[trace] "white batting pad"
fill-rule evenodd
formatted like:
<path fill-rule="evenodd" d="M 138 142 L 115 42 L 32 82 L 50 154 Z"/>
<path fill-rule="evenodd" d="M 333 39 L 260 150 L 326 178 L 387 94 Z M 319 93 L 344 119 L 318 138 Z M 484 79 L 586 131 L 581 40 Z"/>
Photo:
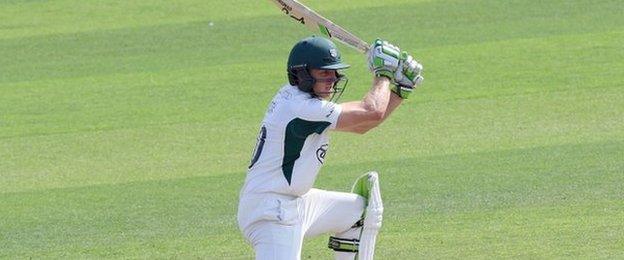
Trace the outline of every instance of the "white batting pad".
<path fill-rule="evenodd" d="M 369 172 L 367 174 L 370 190 L 367 207 L 365 211 L 364 223 L 361 235 L 358 256 L 358 260 L 372 260 L 374 256 L 376 237 L 382 224 L 383 205 L 380 192 L 379 179 L 377 172 Z"/>

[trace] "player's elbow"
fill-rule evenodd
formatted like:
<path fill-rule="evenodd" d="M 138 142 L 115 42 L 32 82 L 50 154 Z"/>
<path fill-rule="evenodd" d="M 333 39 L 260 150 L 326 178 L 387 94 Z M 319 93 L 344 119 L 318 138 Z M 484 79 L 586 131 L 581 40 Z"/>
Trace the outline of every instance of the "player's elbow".
<path fill-rule="evenodd" d="M 374 102 L 368 102 L 364 100 L 357 105 L 355 110 L 358 111 L 359 117 L 359 121 L 368 123 L 373 122 L 382 121 L 385 115 L 386 111 L 386 107 L 381 105 Z"/>
<path fill-rule="evenodd" d="M 362 135 L 365 134 L 373 128 L 366 128 L 362 127 L 360 128 L 355 129 L 351 132 L 354 133 Z"/>
<path fill-rule="evenodd" d="M 371 130 L 375 128 L 382 122 L 379 121 L 375 121 L 377 122 L 370 122 L 366 124 L 362 125 L 358 126 L 360 127 L 355 128 L 353 132 L 359 134 L 365 134 Z"/>
<path fill-rule="evenodd" d="M 372 117 L 371 116 L 371 121 L 378 123 L 380 123 L 384 119 L 386 111 L 385 110 L 385 109 L 374 110 Z"/>
<path fill-rule="evenodd" d="M 373 110 L 368 112 L 368 114 L 363 124 L 360 125 L 357 129 L 358 129 L 357 133 L 362 134 L 364 134 L 381 124 L 383 122 L 385 114 L 385 110 Z"/>
<path fill-rule="evenodd" d="M 386 112 L 385 108 L 377 107 L 369 107 L 368 111 L 367 112 L 367 117 L 368 121 L 375 123 L 380 123 L 384 118 Z"/>

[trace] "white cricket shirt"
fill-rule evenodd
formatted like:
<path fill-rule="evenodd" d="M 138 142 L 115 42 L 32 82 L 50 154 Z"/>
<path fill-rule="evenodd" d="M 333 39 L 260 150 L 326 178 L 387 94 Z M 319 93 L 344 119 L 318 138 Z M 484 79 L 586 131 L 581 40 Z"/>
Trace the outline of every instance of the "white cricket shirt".
<path fill-rule="evenodd" d="M 272 100 L 268 108 L 262 124 L 245 182 L 241 192 L 241 196 L 269 192 L 289 195 L 300 196 L 311 190 L 328 149 L 329 141 L 328 130 L 334 128 L 341 112 L 340 105 L 313 97 L 308 93 L 288 84 L 281 88 Z"/>

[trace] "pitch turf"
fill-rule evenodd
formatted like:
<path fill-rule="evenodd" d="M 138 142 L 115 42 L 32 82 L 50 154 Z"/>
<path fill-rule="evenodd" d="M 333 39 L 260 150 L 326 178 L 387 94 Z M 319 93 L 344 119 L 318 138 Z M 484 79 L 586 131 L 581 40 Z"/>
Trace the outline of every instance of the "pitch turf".
<path fill-rule="evenodd" d="M 266 104 L 285 79 L 284 68 L 289 47 L 309 32 L 280 14 L 269 1 L 225 0 L 149 1 L 11 1 L 0 1 L 0 258 L 201 258 L 216 259 L 253 257 L 235 225 L 237 196 Z M 383 125 L 365 136 L 336 133 L 316 187 L 346 191 L 355 178 L 369 169 L 381 172 L 386 219 L 378 240 L 377 259 L 486 258 L 578 258 L 624 259 L 624 15 L 622 1 L 509 0 L 441 1 L 310 0 L 305 3 L 370 42 L 376 37 L 389 39 L 415 54 L 425 66 L 425 85 Z M 361 55 L 341 45 L 351 81 L 343 100 L 360 99 L 371 82 Z M 307 259 L 331 259 L 331 252 L 325 248 L 326 236 L 305 241 L 303 257 Z"/>

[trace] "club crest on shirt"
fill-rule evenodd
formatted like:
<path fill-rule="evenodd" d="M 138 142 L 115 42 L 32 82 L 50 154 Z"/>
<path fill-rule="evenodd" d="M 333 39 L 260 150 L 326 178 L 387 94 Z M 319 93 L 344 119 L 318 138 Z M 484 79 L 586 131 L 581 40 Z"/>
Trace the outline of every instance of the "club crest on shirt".
<path fill-rule="evenodd" d="M 316 154 L 317 160 L 322 164 L 324 163 L 324 159 L 328 148 L 328 144 L 323 144 L 317 149 Z"/>

